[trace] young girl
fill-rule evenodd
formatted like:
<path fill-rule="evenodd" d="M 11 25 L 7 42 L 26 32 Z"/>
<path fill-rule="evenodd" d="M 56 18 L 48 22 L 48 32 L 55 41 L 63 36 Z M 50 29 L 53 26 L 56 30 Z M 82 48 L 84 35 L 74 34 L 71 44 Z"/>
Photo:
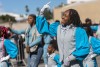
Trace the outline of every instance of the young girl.
<path fill-rule="evenodd" d="M 72 67 L 70 66 L 77 67 L 81 67 L 83 66 L 82 61 L 88 54 L 89 52 L 89 47 L 88 38 L 85 30 L 81 27 L 81 23 L 80 18 L 76 10 L 72 9 L 67 10 L 65 11 L 63 16 L 62 18 L 61 25 L 60 25 L 57 23 L 51 24 L 49 27 L 48 24 L 45 18 L 40 16 L 41 17 L 39 17 L 35 20 L 38 20 L 36 24 L 37 28 L 39 32 L 39 33 L 44 34 L 42 33 L 47 33 L 51 35 L 52 36 L 56 36 L 57 34 L 58 49 L 59 49 L 60 57 L 60 62 L 61 62 L 65 63 L 62 65 L 66 67 L 67 66 Z"/>
<path fill-rule="evenodd" d="M 59 55 L 55 53 L 56 48 L 57 49 L 56 45 L 57 47 L 56 42 L 57 41 L 52 40 L 54 41 L 51 41 L 49 46 L 48 47 L 48 63 L 47 67 L 61 67 L 62 64 L 59 59 L 60 59 Z"/>
<path fill-rule="evenodd" d="M 97 55 L 100 55 L 100 48 L 99 43 L 100 45 L 100 40 L 92 36 L 89 37 L 90 50 L 89 54 L 88 55 L 84 60 L 83 63 L 84 63 L 84 67 L 98 67 L 96 59 Z"/>
<path fill-rule="evenodd" d="M 9 29 L 12 30 L 10 31 L 16 34 L 25 34 L 25 40 L 26 52 L 28 53 L 28 57 L 27 61 L 28 63 L 28 67 L 38 67 L 40 61 L 43 53 L 43 48 L 41 42 L 40 43 L 41 37 L 38 36 L 42 36 L 38 33 L 35 23 L 36 25 L 36 16 L 34 14 L 30 14 L 28 17 L 28 23 L 29 25 L 26 30 L 20 30 L 18 31 L 13 29 Z M 35 40 L 35 42 L 39 45 L 37 46 L 38 45 L 34 46 L 37 47 L 33 49 L 32 45 L 31 47 L 31 44 L 34 40 Z M 38 38 L 37 39 L 37 40 L 34 39 Z M 40 41 L 39 42 L 39 43 L 36 42 Z M 31 48 L 32 48 L 32 49 L 31 50 Z"/>
<path fill-rule="evenodd" d="M 60 57 L 60 61 L 63 62 L 63 67 L 83 67 L 82 60 L 88 55 L 89 51 L 89 47 L 88 38 L 86 32 L 81 26 L 81 22 L 78 12 L 74 9 L 69 9 L 65 11 L 62 17 L 61 25 L 58 26 L 57 34 L 57 38 L 58 46 Z"/>
<path fill-rule="evenodd" d="M 8 66 L 8 61 L 7 60 L 11 58 L 16 58 L 17 54 L 18 54 L 18 50 L 16 44 L 12 43 L 9 39 L 8 31 L 7 28 L 6 28 L 2 26 L 0 26 L 0 67 L 8 67 L 9 65 Z M 7 56 L 6 54 L 7 52 Z"/>
<path fill-rule="evenodd" d="M 91 28 L 89 28 L 91 27 L 87 25 L 88 27 L 86 27 L 86 30 L 88 35 L 90 47 L 90 51 L 87 57 L 84 59 L 83 64 L 84 62 L 84 67 L 98 67 L 96 59 L 97 55 L 100 55 L 100 45 L 99 47 L 100 43 L 100 39 L 97 38 L 93 36 L 93 32 Z"/>

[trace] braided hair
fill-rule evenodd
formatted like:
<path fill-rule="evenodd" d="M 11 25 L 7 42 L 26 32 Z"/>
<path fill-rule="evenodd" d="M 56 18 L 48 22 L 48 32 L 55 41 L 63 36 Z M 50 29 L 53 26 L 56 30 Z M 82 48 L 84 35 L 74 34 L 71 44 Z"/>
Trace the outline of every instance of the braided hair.
<path fill-rule="evenodd" d="M 2 31 L 2 33 L 1 37 L 3 37 L 7 39 L 8 37 L 8 28 L 4 27 L 5 26 L 0 26 L 0 35 Z"/>
<path fill-rule="evenodd" d="M 81 22 L 80 17 L 78 13 L 75 9 L 69 9 L 64 12 L 69 12 L 69 17 L 70 17 L 68 22 L 72 23 L 73 25 L 77 27 L 81 26 L 82 23 Z"/>

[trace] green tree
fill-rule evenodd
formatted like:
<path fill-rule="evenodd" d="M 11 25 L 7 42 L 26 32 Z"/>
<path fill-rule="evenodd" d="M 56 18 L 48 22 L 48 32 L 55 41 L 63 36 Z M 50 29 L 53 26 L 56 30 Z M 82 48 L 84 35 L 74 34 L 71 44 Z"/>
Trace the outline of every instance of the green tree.
<path fill-rule="evenodd" d="M 62 6 L 66 4 L 62 3 L 56 7 L 64 7 Z"/>
<path fill-rule="evenodd" d="M 40 10 L 39 6 L 37 9 L 36 7 L 36 10 L 38 13 L 39 16 Z"/>
<path fill-rule="evenodd" d="M 49 20 L 53 18 L 53 14 L 49 9 L 45 9 L 44 14 L 43 12 L 44 18 L 45 16 L 47 20 Z"/>
<path fill-rule="evenodd" d="M 4 22 L 8 22 L 9 20 L 13 22 L 16 22 L 15 17 L 8 15 L 2 15 L 0 16 L 0 20 L 2 20 Z"/>

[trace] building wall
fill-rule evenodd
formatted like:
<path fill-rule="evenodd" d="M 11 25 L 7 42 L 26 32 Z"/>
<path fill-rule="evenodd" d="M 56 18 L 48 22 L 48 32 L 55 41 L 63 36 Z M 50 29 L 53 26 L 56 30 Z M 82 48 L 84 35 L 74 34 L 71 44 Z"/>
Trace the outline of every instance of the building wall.
<path fill-rule="evenodd" d="M 79 14 L 81 19 L 84 24 L 84 21 L 87 17 L 92 19 L 94 23 L 99 23 L 100 19 L 100 7 L 99 9 L 100 4 L 100 0 L 97 1 L 88 2 L 86 3 L 87 2 L 83 3 L 77 3 L 66 6 L 61 7 L 59 8 L 55 8 L 54 11 L 54 20 L 59 20 L 57 19 L 61 20 L 61 16 L 62 12 L 63 12 L 68 9 L 72 9 L 70 8 L 75 9 L 79 12 Z"/>
<path fill-rule="evenodd" d="M 67 3 L 70 4 L 74 2 L 83 2 L 94 1 L 92 0 L 67 0 Z"/>

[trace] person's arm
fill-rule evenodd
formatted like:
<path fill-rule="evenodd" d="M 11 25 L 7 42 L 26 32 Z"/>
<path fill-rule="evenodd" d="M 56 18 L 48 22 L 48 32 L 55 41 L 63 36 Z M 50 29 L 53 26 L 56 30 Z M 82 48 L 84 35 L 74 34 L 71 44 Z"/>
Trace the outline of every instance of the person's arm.
<path fill-rule="evenodd" d="M 43 14 L 45 10 L 45 9 L 50 8 L 49 4 L 51 3 L 49 1 L 48 3 L 44 5 L 40 11 L 39 15 L 43 16 Z"/>
<path fill-rule="evenodd" d="M 54 57 L 54 61 L 57 63 L 57 67 L 61 67 L 62 63 L 61 61 L 60 63 L 60 57 L 57 53 Z"/>
<path fill-rule="evenodd" d="M 0 62 L 6 61 L 6 60 L 10 59 L 10 55 L 5 56 L 7 57 L 2 57 L 0 60 Z"/>
<path fill-rule="evenodd" d="M 5 39 L 4 42 L 4 46 L 8 55 L 11 57 L 9 58 L 16 58 L 18 53 L 18 50 L 17 45 L 10 41 L 11 40 Z"/>
<path fill-rule="evenodd" d="M 65 64 L 65 66 L 69 66 L 71 60 L 72 61 L 76 59 L 76 57 L 71 54 L 72 55 L 69 55 L 65 60 L 64 66 Z"/>
<path fill-rule="evenodd" d="M 19 34 L 25 34 L 25 30 L 21 30 L 17 31 L 19 30 L 10 29 L 11 32 L 17 34 L 21 35 Z"/>
<path fill-rule="evenodd" d="M 100 39 L 99 39 L 95 37 L 91 37 L 90 42 L 91 45 L 93 50 L 94 54 L 100 55 Z"/>
<path fill-rule="evenodd" d="M 40 11 L 39 16 L 36 17 L 36 26 L 39 33 L 40 34 L 49 33 L 49 29 L 48 31 L 49 26 L 48 22 L 44 16 L 43 15 L 45 9 L 48 8 L 49 8 L 49 4 L 50 2 L 47 3 L 47 4 L 43 6 L 43 7 Z"/>
<path fill-rule="evenodd" d="M 34 46 L 39 44 L 42 40 L 42 35 L 39 36 L 35 39 L 37 40 L 35 40 L 30 44 L 29 45 L 30 48 Z"/>
<path fill-rule="evenodd" d="M 49 25 L 49 34 L 54 37 L 55 36 L 57 36 L 57 29 L 60 24 L 60 22 L 55 22 Z"/>
<path fill-rule="evenodd" d="M 39 16 L 37 17 L 36 18 L 36 26 L 37 30 L 39 33 L 40 34 L 50 33 L 49 32 L 49 25 L 45 17 Z"/>
<path fill-rule="evenodd" d="M 85 30 L 81 28 L 76 28 L 75 36 L 76 42 L 75 49 L 72 53 L 72 54 L 75 58 L 76 59 L 82 61 L 84 58 L 85 60 L 85 57 L 89 54 L 90 48 L 88 47 L 90 47 L 88 39 L 88 37 Z"/>

